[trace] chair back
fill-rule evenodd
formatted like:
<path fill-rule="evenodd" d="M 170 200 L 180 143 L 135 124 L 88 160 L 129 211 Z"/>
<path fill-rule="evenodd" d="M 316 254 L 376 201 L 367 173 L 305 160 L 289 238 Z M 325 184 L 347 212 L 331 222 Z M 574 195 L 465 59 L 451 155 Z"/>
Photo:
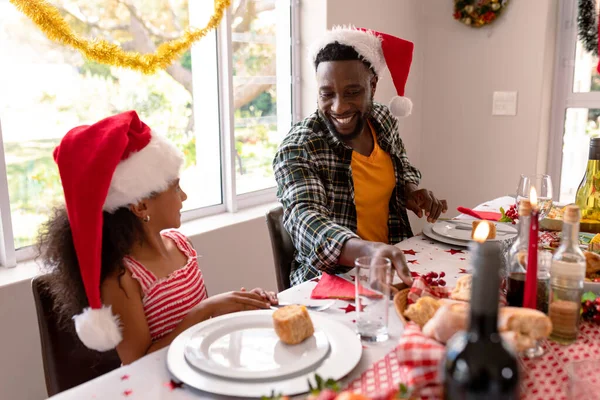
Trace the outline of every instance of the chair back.
<path fill-rule="evenodd" d="M 43 364 L 48 395 L 49 397 L 95 378 L 119 367 L 121 362 L 116 351 L 99 352 L 86 348 L 80 341 L 74 329 L 64 329 L 59 323 L 58 315 L 54 311 L 54 304 L 53 299 L 47 288 L 46 276 L 36 276 L 32 281 L 32 288 L 38 321 L 41 343 Z"/>
<path fill-rule="evenodd" d="M 279 206 L 267 212 L 266 217 L 267 224 L 271 242 L 278 288 L 280 292 L 290 287 L 290 275 L 292 265 L 296 251 L 291 238 L 284 226 L 282 221 L 283 213 L 283 208 Z"/>

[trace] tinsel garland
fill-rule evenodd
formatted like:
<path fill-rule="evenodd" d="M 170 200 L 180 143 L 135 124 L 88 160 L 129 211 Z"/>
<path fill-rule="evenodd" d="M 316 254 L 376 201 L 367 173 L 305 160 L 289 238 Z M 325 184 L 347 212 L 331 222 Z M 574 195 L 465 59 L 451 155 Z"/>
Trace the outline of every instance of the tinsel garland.
<path fill-rule="evenodd" d="M 578 7 L 578 15 L 577 19 L 578 31 L 578 35 L 586 51 L 594 55 L 598 55 L 598 16 L 596 10 L 596 0 L 579 0 Z"/>
<path fill-rule="evenodd" d="M 117 45 L 102 39 L 96 39 L 88 40 L 75 33 L 61 15 L 58 9 L 44 0 L 9 0 L 19 10 L 32 20 L 45 35 L 51 40 L 71 47 L 79 51 L 88 59 L 104 64 L 136 70 L 146 74 L 152 74 L 161 69 L 165 69 L 188 50 L 194 42 L 202 38 L 219 24 L 227 7 L 231 5 L 231 0 L 215 0 L 215 10 L 206 26 L 200 29 L 188 30 L 180 37 L 160 44 L 153 54 L 141 54 L 137 52 L 126 52 Z"/>

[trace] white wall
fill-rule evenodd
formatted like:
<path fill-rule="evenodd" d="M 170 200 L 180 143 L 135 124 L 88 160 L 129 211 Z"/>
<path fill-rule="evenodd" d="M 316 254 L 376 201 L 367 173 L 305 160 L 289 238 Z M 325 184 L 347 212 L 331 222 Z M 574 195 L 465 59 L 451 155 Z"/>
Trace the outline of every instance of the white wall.
<path fill-rule="evenodd" d="M 512 1 L 499 19 L 488 27 L 476 29 L 467 27 L 452 19 L 453 1 L 424 0 L 421 21 L 424 25 L 424 39 L 423 102 L 421 164 L 424 185 L 447 197 L 453 215 L 457 206 L 473 206 L 488 199 L 515 192 L 519 174 L 544 171 L 547 148 L 548 127 L 557 5 L 557 0 Z M 491 115 L 493 91 L 518 91 L 518 114 L 513 117 Z"/>

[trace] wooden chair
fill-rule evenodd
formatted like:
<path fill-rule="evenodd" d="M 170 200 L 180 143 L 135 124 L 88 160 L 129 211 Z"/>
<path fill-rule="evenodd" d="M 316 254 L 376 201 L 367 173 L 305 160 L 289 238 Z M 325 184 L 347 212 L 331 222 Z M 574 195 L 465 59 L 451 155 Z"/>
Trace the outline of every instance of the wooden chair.
<path fill-rule="evenodd" d="M 119 367 L 121 362 L 115 350 L 104 352 L 96 352 L 85 347 L 80 341 L 74 329 L 66 330 L 59 324 L 58 317 L 54 310 L 53 298 L 48 291 L 45 276 L 38 276 L 32 280 L 32 289 L 38 320 L 42 351 L 43 365 L 48 396 L 52 396 L 73 387 L 95 378 Z"/>
<path fill-rule="evenodd" d="M 283 208 L 279 206 L 267 212 L 266 217 L 267 225 L 270 237 L 275 267 L 278 289 L 280 292 L 290 287 L 290 276 L 292 264 L 296 251 L 290 236 L 283 225 L 282 219 L 283 215 Z"/>

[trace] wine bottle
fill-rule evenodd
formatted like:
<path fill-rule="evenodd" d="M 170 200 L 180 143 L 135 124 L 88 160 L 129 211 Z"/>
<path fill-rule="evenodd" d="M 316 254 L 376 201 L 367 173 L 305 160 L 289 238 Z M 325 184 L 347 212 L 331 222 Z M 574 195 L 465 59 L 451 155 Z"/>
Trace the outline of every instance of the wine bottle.
<path fill-rule="evenodd" d="M 590 141 L 589 156 L 585 174 L 577 190 L 575 203 L 580 208 L 582 218 L 591 220 L 600 221 L 600 138 L 592 138 Z"/>
<path fill-rule="evenodd" d="M 471 291 L 470 320 L 468 331 L 457 333 L 448 343 L 443 367 L 444 383 L 444 395 L 446 399 L 483 399 L 487 400 L 504 399 L 519 399 L 519 372 L 517 358 L 510 348 L 502 340 L 498 331 L 498 317 L 500 278 L 499 273 L 502 267 L 502 254 L 499 242 L 472 242 L 470 248 L 472 256 L 473 276 Z"/>

